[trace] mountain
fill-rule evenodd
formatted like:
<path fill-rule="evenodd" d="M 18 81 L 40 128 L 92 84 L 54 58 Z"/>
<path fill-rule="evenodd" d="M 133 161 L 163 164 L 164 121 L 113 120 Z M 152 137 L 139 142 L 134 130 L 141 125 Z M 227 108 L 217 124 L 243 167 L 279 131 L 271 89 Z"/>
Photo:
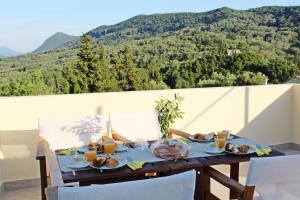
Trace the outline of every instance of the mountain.
<path fill-rule="evenodd" d="M 11 57 L 20 55 L 23 53 L 17 52 L 7 47 L 0 47 L 0 57 Z"/>
<path fill-rule="evenodd" d="M 85 34 L 97 41 L 90 44 L 96 46 L 92 54 L 96 58 L 106 58 L 105 62 L 108 68 L 115 76 L 119 84 L 123 83 L 121 72 L 115 71 L 123 68 L 119 67 L 129 63 L 137 69 L 133 71 L 134 77 L 141 77 L 141 84 L 136 88 L 143 89 L 176 88 L 188 88 L 208 86 L 246 85 L 265 83 L 267 77 L 270 83 L 283 83 L 300 74 L 300 6 L 284 7 L 271 6 L 244 10 L 236 10 L 225 7 L 206 12 L 196 13 L 175 13 L 144 15 L 139 15 L 114 25 L 99 26 Z M 80 42 L 79 37 L 58 47 L 45 52 L 32 53 L 16 57 L 0 58 L 0 95 L 15 95 L 50 94 L 80 92 L 83 82 L 75 82 L 83 79 L 75 69 L 81 65 L 75 65 L 80 62 L 78 55 L 80 51 Z M 38 92 L 40 88 L 35 88 L 42 84 L 46 85 L 42 92 Z M 28 85 L 29 89 L 19 89 L 20 85 Z M 8 85 L 12 81 L 18 86 Z M 1 94 L 1 83 L 5 85 Z M 39 85 L 35 81 L 42 81 Z M 122 90 L 121 86 L 117 90 Z M 94 92 L 89 90 L 84 92 Z M 102 91 L 103 88 L 96 91 Z"/>
<path fill-rule="evenodd" d="M 46 40 L 45 40 L 43 44 L 35 50 L 32 52 L 40 52 L 49 51 L 57 48 L 62 46 L 67 43 L 78 39 L 80 37 L 76 36 L 72 36 L 61 32 L 57 32 Z"/>
<path fill-rule="evenodd" d="M 159 35 L 169 35 L 181 30 L 194 28 L 204 32 L 229 32 L 235 34 L 242 33 L 243 35 L 245 31 L 256 30 L 262 30 L 268 32 L 280 31 L 286 28 L 293 30 L 296 30 L 300 25 L 300 6 L 283 7 L 275 6 L 265 7 L 244 10 L 235 10 L 225 7 L 206 12 L 196 13 L 171 13 L 163 14 L 139 15 L 114 25 L 106 26 L 100 26 L 88 32 L 87 34 L 98 39 L 111 44 L 130 39 L 134 40 L 138 40 L 156 36 Z"/>

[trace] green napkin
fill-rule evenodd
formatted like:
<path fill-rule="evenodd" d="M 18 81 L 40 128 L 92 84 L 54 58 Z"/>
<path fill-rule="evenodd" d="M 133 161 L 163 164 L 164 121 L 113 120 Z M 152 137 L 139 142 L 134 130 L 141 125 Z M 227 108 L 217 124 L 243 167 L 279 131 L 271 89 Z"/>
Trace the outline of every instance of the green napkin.
<path fill-rule="evenodd" d="M 64 150 L 61 150 L 59 151 L 59 155 L 71 155 L 72 153 L 73 152 L 67 149 Z"/>
<path fill-rule="evenodd" d="M 186 138 L 182 137 L 178 138 L 176 138 L 176 140 L 184 144 L 188 144 L 192 143 L 192 141 Z"/>
<path fill-rule="evenodd" d="M 268 148 L 264 148 L 262 149 L 258 149 L 257 148 L 256 153 L 258 156 L 269 155 L 272 150 L 273 149 Z"/>
<path fill-rule="evenodd" d="M 135 161 L 133 161 L 129 163 L 127 163 L 127 165 L 130 169 L 135 170 L 143 168 L 142 167 L 146 162 L 147 161 L 137 160 Z"/>
<path fill-rule="evenodd" d="M 75 155 L 77 152 L 77 150 L 74 146 L 73 148 L 61 150 L 58 152 L 60 156 L 61 155 Z"/>

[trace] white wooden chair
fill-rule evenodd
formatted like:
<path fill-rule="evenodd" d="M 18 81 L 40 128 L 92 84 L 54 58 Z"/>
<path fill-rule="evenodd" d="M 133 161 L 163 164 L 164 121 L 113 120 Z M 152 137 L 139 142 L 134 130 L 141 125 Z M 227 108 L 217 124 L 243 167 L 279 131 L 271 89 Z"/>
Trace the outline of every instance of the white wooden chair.
<path fill-rule="evenodd" d="M 48 200 L 77 200 L 96 199 L 115 200 L 119 199 L 126 200 L 171 200 L 193 200 L 194 196 L 196 176 L 196 171 L 194 170 L 189 171 L 178 174 L 165 177 L 134 181 L 102 185 L 93 185 L 85 187 L 60 187 L 50 188 L 47 190 L 47 194 Z"/>
<path fill-rule="evenodd" d="M 112 128 L 115 131 L 119 134 L 131 141 L 146 140 L 156 140 L 160 139 L 162 134 L 161 135 L 160 125 L 158 121 L 158 113 L 154 110 L 150 110 L 148 111 L 126 112 L 112 112 L 110 113 L 110 117 Z"/>
<path fill-rule="evenodd" d="M 246 186 L 243 186 L 237 182 L 231 179 L 212 168 L 209 168 L 207 171 L 208 175 L 224 185 L 234 190 L 241 195 L 241 199 L 246 200 L 254 199 L 263 200 L 300 200 L 300 155 L 288 155 L 290 156 L 267 157 L 257 158 L 253 158 L 250 160 L 250 164 L 246 182 Z M 260 196 L 254 198 L 254 193 L 255 189 Z"/>
<path fill-rule="evenodd" d="M 54 154 L 54 150 L 76 147 L 88 144 L 92 140 L 99 140 L 102 134 L 107 131 L 106 126 L 106 122 L 105 118 L 101 115 L 96 115 L 94 116 L 69 117 L 51 118 L 40 118 L 38 124 L 39 122 L 39 130 L 40 140 L 38 144 L 37 151 L 36 159 L 40 162 L 40 167 L 42 199 L 45 200 L 45 189 L 48 185 L 47 177 L 48 175 L 47 171 L 49 171 L 50 173 L 50 181 L 52 186 L 63 186 L 64 184 L 60 175 L 60 170 L 58 166 L 56 158 Z M 49 166 L 47 170 L 47 164 Z"/>

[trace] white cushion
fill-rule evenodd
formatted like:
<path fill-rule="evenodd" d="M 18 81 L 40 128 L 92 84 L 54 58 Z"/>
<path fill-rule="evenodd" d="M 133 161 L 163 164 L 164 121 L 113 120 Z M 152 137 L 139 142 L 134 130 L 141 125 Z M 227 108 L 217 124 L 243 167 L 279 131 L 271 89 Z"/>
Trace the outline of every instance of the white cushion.
<path fill-rule="evenodd" d="M 58 187 L 58 200 L 81 200 L 92 199 L 115 200 L 158 200 L 194 200 L 194 192 L 195 186 L 196 174 L 195 170 L 190 171 L 179 174 L 166 177 L 156 178 L 144 180 L 135 181 L 118 183 L 102 185 L 93 185 L 85 187 Z"/>
<path fill-rule="evenodd" d="M 161 135 L 160 125 L 159 125 L 157 112 L 154 110 L 149 110 L 151 111 L 129 112 L 111 112 L 110 114 L 110 118 L 113 131 L 114 130 L 118 132 L 118 133 L 132 141 L 136 141 L 140 139 L 143 140 L 155 140 L 160 139 Z"/>
<path fill-rule="evenodd" d="M 300 198 L 300 155 L 293 155 L 289 156 L 285 156 L 264 158 L 255 158 L 251 159 L 247 178 L 246 185 L 251 186 L 255 186 L 262 200 L 287 200 L 299 200 Z"/>
<path fill-rule="evenodd" d="M 106 121 L 102 115 L 94 115 L 96 116 L 73 117 L 65 118 L 67 117 L 61 118 L 39 118 L 39 132 L 40 136 L 47 140 L 48 143 L 51 150 L 55 150 L 59 149 L 75 147 L 80 146 L 87 144 L 92 140 L 98 140 L 105 131 L 106 133 Z"/>

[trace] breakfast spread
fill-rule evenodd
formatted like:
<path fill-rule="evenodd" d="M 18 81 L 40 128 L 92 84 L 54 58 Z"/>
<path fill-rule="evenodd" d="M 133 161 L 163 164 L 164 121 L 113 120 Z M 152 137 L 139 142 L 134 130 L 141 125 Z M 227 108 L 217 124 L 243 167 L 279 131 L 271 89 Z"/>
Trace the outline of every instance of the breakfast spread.
<path fill-rule="evenodd" d="M 117 159 L 109 157 L 104 156 L 100 156 L 96 158 L 92 161 L 92 165 L 97 168 L 99 168 L 105 165 L 107 168 L 111 169 L 117 167 L 119 163 Z"/>
<path fill-rule="evenodd" d="M 119 163 L 117 159 L 113 158 L 108 158 L 105 163 L 106 167 L 107 167 L 111 169 L 116 167 L 116 165 L 117 167 Z"/>
<path fill-rule="evenodd" d="M 95 142 L 90 142 L 88 145 L 88 150 L 91 150 L 89 151 L 94 150 L 99 151 L 103 151 L 103 147 L 104 149 L 103 145 L 100 144 Z"/>
<path fill-rule="evenodd" d="M 104 165 L 107 159 L 107 157 L 103 156 L 99 156 L 101 157 L 97 157 L 93 159 L 93 166 L 100 168 L 100 167 Z"/>
<path fill-rule="evenodd" d="M 242 145 L 238 147 L 239 151 L 242 153 L 248 153 L 248 152 L 250 148 L 250 146 L 248 145 Z"/>
<path fill-rule="evenodd" d="M 175 159 L 175 160 L 187 158 L 189 154 L 188 146 L 175 140 L 165 139 L 162 140 L 156 142 L 151 145 L 151 149 L 154 155 L 160 158 L 167 159 Z"/>
<path fill-rule="evenodd" d="M 225 149 L 228 153 L 229 152 L 236 154 L 247 154 L 249 152 L 250 146 L 248 145 L 241 145 L 232 143 L 228 143 L 225 145 Z"/>
<path fill-rule="evenodd" d="M 197 133 L 195 134 L 190 137 L 191 140 L 202 141 L 211 141 L 215 138 L 216 134 L 213 132 L 207 134 Z"/>

